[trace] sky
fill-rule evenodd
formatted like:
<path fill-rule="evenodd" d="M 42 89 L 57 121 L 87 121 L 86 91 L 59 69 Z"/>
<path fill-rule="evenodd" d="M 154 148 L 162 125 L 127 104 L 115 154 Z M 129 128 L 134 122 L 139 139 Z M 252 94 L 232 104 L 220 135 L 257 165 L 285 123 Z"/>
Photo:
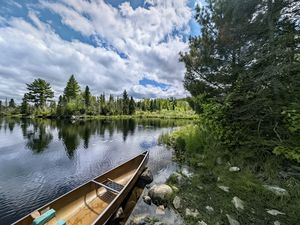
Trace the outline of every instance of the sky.
<path fill-rule="evenodd" d="M 125 88 L 134 98 L 164 98 L 173 97 L 180 98 L 188 95 L 183 86 L 185 68 L 183 63 L 179 62 L 179 52 L 184 52 L 188 50 L 188 37 L 199 35 L 200 29 L 194 18 L 194 8 L 196 4 L 201 4 L 199 0 L 87 0 L 8 0 L 0 2 L 0 99 L 13 98 L 18 102 L 26 91 L 26 83 L 30 83 L 35 79 L 40 78 L 50 82 L 57 98 L 62 92 L 70 76 L 74 74 L 82 89 L 87 85 L 95 96 L 104 92 L 108 94 L 120 95 Z"/>

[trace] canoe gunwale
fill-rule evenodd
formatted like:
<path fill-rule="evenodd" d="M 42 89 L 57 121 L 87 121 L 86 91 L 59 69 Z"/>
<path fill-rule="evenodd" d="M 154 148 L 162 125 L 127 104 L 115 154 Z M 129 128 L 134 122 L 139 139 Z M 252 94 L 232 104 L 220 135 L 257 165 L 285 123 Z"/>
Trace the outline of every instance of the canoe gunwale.
<path fill-rule="evenodd" d="M 144 152 L 131 158 L 120 164 L 108 170 L 100 175 L 93 178 L 89 180 L 77 187 L 71 190 L 60 196 L 38 208 L 26 215 L 21 218 L 13 223 L 12 224 L 12 225 L 16 225 L 25 219 L 29 216 L 34 212 L 36 211 L 40 211 L 46 207 L 46 206 L 50 205 L 55 202 L 64 197 L 75 191 L 92 182 L 116 169 L 122 165 L 127 163 L 143 155 L 143 159 L 140 163 L 132 177 L 130 179 L 124 187 L 116 196 L 106 208 L 95 220 L 92 224 L 96 224 L 99 220 L 115 202 L 128 187 L 141 169 L 142 166 L 145 166 L 145 161 L 147 161 L 149 156 L 149 152 L 148 151 L 144 151 Z"/>
<path fill-rule="evenodd" d="M 140 156 L 140 155 L 144 155 L 143 159 L 140 163 L 138 167 L 133 175 L 127 183 L 123 188 L 117 195 L 110 203 L 105 209 L 95 220 L 91 225 L 94 225 L 98 223 L 98 222 L 105 214 L 113 205 L 120 197 L 125 191 L 129 191 L 128 188 L 134 179 L 137 178 L 137 174 L 142 171 L 140 171 L 143 166 L 145 166 L 145 164 L 149 156 L 149 152 L 147 151 L 146 151 L 141 154 L 129 160 L 127 162 L 135 158 Z M 107 222 L 115 211 L 108 217 L 108 218 L 104 224 Z"/>

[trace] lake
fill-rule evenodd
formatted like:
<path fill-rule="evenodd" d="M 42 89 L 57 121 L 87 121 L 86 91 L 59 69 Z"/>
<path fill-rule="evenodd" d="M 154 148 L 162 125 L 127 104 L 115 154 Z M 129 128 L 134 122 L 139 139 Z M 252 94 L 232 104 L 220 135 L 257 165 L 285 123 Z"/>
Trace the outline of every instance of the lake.
<path fill-rule="evenodd" d="M 98 175 L 140 153 L 146 150 L 150 150 L 150 159 L 148 164 L 155 175 L 174 170 L 174 165 L 171 161 L 172 153 L 164 147 L 158 145 L 157 140 L 160 134 L 169 131 L 178 125 L 178 121 L 170 120 L 135 120 L 131 119 L 123 120 L 97 120 L 72 122 L 39 119 L 33 120 L 0 118 L 0 212 L 1 224 L 8 224 L 13 222 L 39 207 Z"/>

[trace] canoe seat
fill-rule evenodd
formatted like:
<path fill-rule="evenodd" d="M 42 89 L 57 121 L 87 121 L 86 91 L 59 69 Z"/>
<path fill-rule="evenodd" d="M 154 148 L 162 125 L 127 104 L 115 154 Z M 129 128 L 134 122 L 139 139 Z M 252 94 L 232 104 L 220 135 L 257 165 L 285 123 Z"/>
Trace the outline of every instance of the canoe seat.
<path fill-rule="evenodd" d="M 100 186 L 105 188 L 106 190 L 111 192 L 117 194 L 122 190 L 124 186 L 113 181 L 109 179 L 110 180 L 105 180 L 105 181 L 101 183 L 94 180 L 92 180 L 94 183 Z"/>

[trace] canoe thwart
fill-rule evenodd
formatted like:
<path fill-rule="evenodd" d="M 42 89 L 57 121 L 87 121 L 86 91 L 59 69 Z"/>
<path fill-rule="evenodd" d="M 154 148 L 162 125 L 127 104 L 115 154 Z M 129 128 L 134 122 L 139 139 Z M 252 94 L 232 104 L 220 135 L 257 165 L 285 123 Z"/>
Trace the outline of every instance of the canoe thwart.
<path fill-rule="evenodd" d="M 107 185 L 107 183 L 103 184 L 105 183 L 101 183 L 94 180 L 91 181 L 98 185 L 106 189 L 107 190 L 112 192 L 116 194 L 119 194 L 120 190 L 119 190 L 113 189 L 115 188 L 110 186 L 112 185 Z"/>

